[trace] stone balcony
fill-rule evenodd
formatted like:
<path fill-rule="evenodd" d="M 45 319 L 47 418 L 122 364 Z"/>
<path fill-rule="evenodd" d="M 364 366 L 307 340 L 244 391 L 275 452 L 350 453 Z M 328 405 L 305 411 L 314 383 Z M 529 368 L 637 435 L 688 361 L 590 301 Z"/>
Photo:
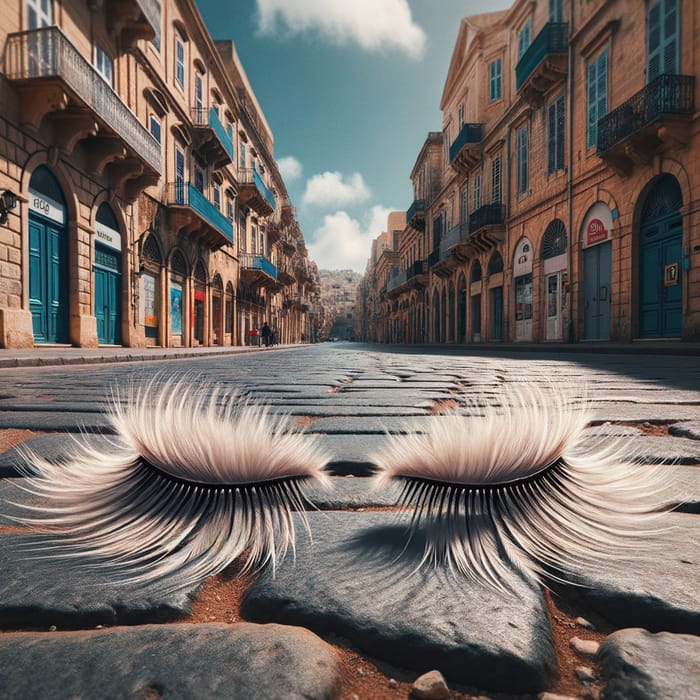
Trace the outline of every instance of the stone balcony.
<path fill-rule="evenodd" d="M 20 122 L 38 131 L 45 117 L 51 119 L 54 132 L 54 142 L 64 152 L 70 154 L 81 140 L 89 139 L 89 147 L 86 151 L 88 171 L 100 176 L 107 168 L 111 186 L 128 199 L 133 199 L 146 187 L 157 183 L 162 169 L 160 145 L 121 98 L 70 41 L 59 27 L 53 26 L 9 35 L 5 47 L 5 67 L 7 79 L 20 95 Z"/>
<path fill-rule="evenodd" d="M 253 287 L 273 287 L 277 286 L 278 280 L 278 271 L 275 265 L 262 255 L 250 254 L 241 254 L 240 259 L 240 277 L 243 282 Z"/>
<path fill-rule="evenodd" d="M 107 25 L 116 34 L 120 35 L 121 45 L 123 49 L 133 48 L 139 40 L 149 41 L 153 39 L 160 28 L 161 14 L 161 6 L 157 0 L 88 0 L 88 6 L 91 10 L 104 13 Z"/>
<path fill-rule="evenodd" d="M 254 169 L 239 169 L 238 173 L 239 195 L 239 200 L 241 204 L 251 208 L 261 216 L 268 216 L 272 214 L 276 207 L 276 203 L 274 195 L 265 184 L 259 173 Z"/>
<path fill-rule="evenodd" d="M 166 190 L 165 202 L 168 210 L 168 225 L 194 240 L 198 241 L 214 250 L 233 242 L 233 224 L 191 183 L 181 182 L 169 183 Z"/>
<path fill-rule="evenodd" d="M 457 137 L 453 142 L 449 150 L 450 165 L 461 174 L 466 174 L 476 165 L 480 162 L 482 150 L 481 145 L 483 134 L 483 126 L 479 123 L 467 123 L 463 124 Z"/>
<path fill-rule="evenodd" d="M 531 106 L 540 106 L 543 102 L 545 94 L 555 85 L 565 79 L 568 71 L 568 23 L 546 23 L 516 65 L 516 89 Z"/>
<path fill-rule="evenodd" d="M 636 164 L 648 164 L 656 153 L 687 147 L 691 133 L 691 121 L 695 110 L 694 101 L 695 76 L 662 74 L 629 99 L 600 119 L 598 123 L 597 142 L 598 155 L 612 167 L 624 174 L 629 174 Z"/>
<path fill-rule="evenodd" d="M 407 211 L 406 216 L 406 220 L 407 224 L 418 231 L 422 231 L 425 227 L 426 203 L 426 199 L 415 199 Z"/>
<path fill-rule="evenodd" d="M 195 137 L 194 148 L 211 168 L 219 169 L 233 162 L 234 153 L 232 140 L 221 121 L 216 107 L 208 108 L 192 108 L 192 120 Z"/>

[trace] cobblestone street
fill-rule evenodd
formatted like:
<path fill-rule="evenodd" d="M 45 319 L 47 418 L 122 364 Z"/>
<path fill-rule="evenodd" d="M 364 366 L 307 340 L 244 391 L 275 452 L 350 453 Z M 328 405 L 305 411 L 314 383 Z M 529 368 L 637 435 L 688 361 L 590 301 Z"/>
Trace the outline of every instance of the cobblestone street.
<path fill-rule="evenodd" d="M 700 515 L 700 364 L 696 356 L 636 354 L 518 352 L 489 348 L 394 348 L 346 343 L 329 344 L 147 362 L 0 369 L 0 451 L 0 589 L 0 693 L 3 698 L 107 697 L 112 698 L 406 698 L 416 677 L 435 668 L 443 674 L 454 698 L 597 697 L 697 698 L 700 655 L 700 561 L 697 535 Z M 111 428 L 104 410 L 113 391 L 159 374 L 182 377 L 202 388 L 218 385 L 269 405 L 320 437 L 321 446 L 332 455 L 333 489 L 311 491 L 310 537 L 299 527 L 294 558 L 289 554 L 276 571 L 238 578 L 234 566 L 200 586 L 180 593 L 163 593 L 157 585 L 113 587 L 91 571 L 46 560 L 29 560 L 21 551 L 27 532 L 13 521 L 17 502 L 31 503 L 31 496 L 17 488 L 23 445 L 55 462 L 64 458 L 76 433 L 95 443 L 108 440 Z M 373 455 L 381 451 L 387 432 L 421 431 L 453 409 L 477 413 L 483 405 L 500 402 L 514 384 L 560 388 L 589 402 L 594 416 L 585 441 L 608 443 L 621 438 L 641 471 L 656 463 L 672 465 L 677 479 L 661 547 L 653 559 L 642 555 L 626 568 L 585 574 L 580 586 L 558 583 L 549 591 L 512 576 L 513 595 L 502 594 L 430 567 L 414 571 L 422 553 L 406 547 L 394 508 L 398 491 L 369 489 Z"/>

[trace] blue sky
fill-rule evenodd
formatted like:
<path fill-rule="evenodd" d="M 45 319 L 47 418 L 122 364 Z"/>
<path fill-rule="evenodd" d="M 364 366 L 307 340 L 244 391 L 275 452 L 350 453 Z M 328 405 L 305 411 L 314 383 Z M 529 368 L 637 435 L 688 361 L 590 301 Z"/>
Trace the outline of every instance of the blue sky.
<path fill-rule="evenodd" d="M 385 229 L 388 210 L 407 209 L 413 199 L 409 174 L 428 131 L 441 130 L 440 97 L 462 16 L 508 7 L 511 1 L 457 0 L 232 0 L 196 0 L 213 38 L 233 40 L 275 138 L 275 157 L 279 162 L 312 258 L 324 269 L 348 268 L 363 272 L 372 240 Z"/>

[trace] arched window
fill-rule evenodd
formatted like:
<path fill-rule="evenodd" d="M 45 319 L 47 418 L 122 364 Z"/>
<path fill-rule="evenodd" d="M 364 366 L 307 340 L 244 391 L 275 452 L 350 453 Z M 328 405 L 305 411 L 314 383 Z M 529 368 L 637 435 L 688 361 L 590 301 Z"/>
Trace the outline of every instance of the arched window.
<path fill-rule="evenodd" d="M 489 276 L 497 274 L 503 272 L 503 261 L 502 257 L 498 251 L 495 251 L 492 255 L 489 261 L 488 268 L 488 272 Z"/>
<path fill-rule="evenodd" d="M 657 181 L 649 192 L 644 203 L 641 214 L 641 222 L 662 218 L 669 215 L 676 214 L 683 204 L 682 192 L 679 184 L 676 178 L 671 175 L 663 175 Z"/>
<path fill-rule="evenodd" d="M 545 231 L 542 241 L 541 248 L 541 258 L 544 260 L 558 256 L 566 252 L 567 240 L 566 228 L 563 222 L 559 219 L 554 219 L 548 226 Z"/>
<path fill-rule="evenodd" d="M 480 281 L 482 278 L 482 268 L 480 262 L 477 260 L 475 260 L 471 268 L 470 281 L 472 283 Z"/>

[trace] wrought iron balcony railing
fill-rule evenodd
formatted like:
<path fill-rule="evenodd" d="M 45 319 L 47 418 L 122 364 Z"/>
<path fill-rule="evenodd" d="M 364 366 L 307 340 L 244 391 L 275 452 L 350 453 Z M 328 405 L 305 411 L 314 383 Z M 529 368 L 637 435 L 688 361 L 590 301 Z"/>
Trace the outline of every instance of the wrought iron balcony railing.
<path fill-rule="evenodd" d="M 470 234 L 486 226 L 501 225 L 505 224 L 505 205 L 498 203 L 494 203 L 482 206 L 475 210 L 469 217 L 469 224 L 468 228 Z"/>
<path fill-rule="evenodd" d="M 60 80 L 83 106 L 88 109 L 157 173 L 161 173 L 161 149 L 159 144 L 112 88 L 56 25 L 9 35 L 5 47 L 5 70 L 8 81 L 28 83 L 50 79 Z"/>
<path fill-rule="evenodd" d="M 428 266 L 431 267 L 438 263 L 440 260 L 440 248 L 438 247 L 432 251 L 428 256 Z"/>
<path fill-rule="evenodd" d="M 618 143 L 640 131 L 660 118 L 678 116 L 691 116 L 694 112 L 694 90 L 695 80 L 694 76 L 666 74 L 662 74 L 626 101 L 598 121 L 597 138 L 597 152 L 603 154 Z"/>
<path fill-rule="evenodd" d="M 413 220 L 415 218 L 424 216 L 426 207 L 426 203 L 425 199 L 415 199 L 407 211 L 406 216 L 406 221 L 410 224 Z"/>
<path fill-rule="evenodd" d="M 233 160 L 234 155 L 232 138 L 227 132 L 219 117 L 218 110 L 214 107 L 208 108 L 193 108 L 192 113 L 192 119 L 195 127 L 205 127 L 211 130 L 216 137 L 221 147 L 229 157 L 229 163 Z"/>
<path fill-rule="evenodd" d="M 568 52 L 568 23 L 553 23 L 549 22 L 545 25 L 532 42 L 516 65 L 516 89 L 520 89 L 541 62 L 550 54 L 563 53 Z"/>
<path fill-rule="evenodd" d="M 387 292 L 391 292 L 400 287 L 407 282 L 408 278 L 407 270 L 402 270 L 404 271 L 399 272 L 387 281 Z"/>
<path fill-rule="evenodd" d="M 233 224 L 191 183 L 185 182 L 168 183 L 166 195 L 166 203 L 170 206 L 179 206 L 191 209 L 197 214 L 199 218 L 224 236 L 230 241 L 233 241 Z"/>
<path fill-rule="evenodd" d="M 266 185 L 260 175 L 255 169 L 250 168 L 248 169 L 239 169 L 238 175 L 239 185 L 252 185 L 256 187 L 264 200 L 273 212 L 276 207 L 276 201 L 274 195 Z"/>
<path fill-rule="evenodd" d="M 426 260 L 417 260 L 408 268 L 407 273 L 409 280 L 415 277 L 426 273 Z"/>
<path fill-rule="evenodd" d="M 474 145 L 480 143 L 482 139 L 482 123 L 466 123 L 463 124 L 457 137 L 450 147 L 449 151 L 450 163 L 454 161 L 465 146 L 470 144 Z"/>
<path fill-rule="evenodd" d="M 261 270 L 263 272 L 276 281 L 278 276 L 277 268 L 266 258 L 262 255 L 242 254 L 240 258 L 241 267 L 245 269 Z"/>

